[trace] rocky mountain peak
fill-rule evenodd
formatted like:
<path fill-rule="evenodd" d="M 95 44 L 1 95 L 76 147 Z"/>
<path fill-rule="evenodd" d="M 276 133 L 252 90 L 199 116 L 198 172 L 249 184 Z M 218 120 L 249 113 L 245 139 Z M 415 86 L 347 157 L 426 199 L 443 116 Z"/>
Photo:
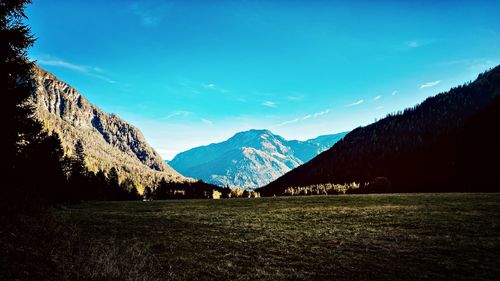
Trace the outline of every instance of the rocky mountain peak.
<path fill-rule="evenodd" d="M 81 140 L 86 151 L 89 168 L 93 170 L 108 170 L 113 166 L 118 167 L 124 177 L 131 177 L 146 183 L 158 177 L 166 177 L 176 181 L 180 181 L 185 179 L 162 160 L 158 153 L 148 144 L 140 131 L 114 114 L 108 114 L 92 104 L 75 89 L 49 72 L 39 67 L 35 67 L 35 74 L 36 90 L 33 94 L 31 101 L 35 108 L 35 117 L 40 120 L 47 130 L 59 133 L 61 140 L 66 152 L 70 154 L 77 140 Z"/>
<path fill-rule="evenodd" d="M 202 179 L 207 182 L 224 186 L 239 187 L 251 189 L 264 185 L 307 161 L 332 145 L 336 141 L 340 139 L 345 133 L 338 134 L 331 138 L 321 138 L 326 142 L 318 143 L 313 140 L 303 141 L 289 141 L 278 135 L 274 135 L 271 131 L 254 129 L 237 133 L 226 141 L 195 148 L 179 154 L 169 163 L 172 167 L 189 176 Z"/>

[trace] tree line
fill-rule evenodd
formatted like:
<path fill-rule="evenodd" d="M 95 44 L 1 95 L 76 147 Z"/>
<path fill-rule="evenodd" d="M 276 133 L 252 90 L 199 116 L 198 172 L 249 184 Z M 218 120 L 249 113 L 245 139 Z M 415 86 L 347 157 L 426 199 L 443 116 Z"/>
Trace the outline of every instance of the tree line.
<path fill-rule="evenodd" d="M 354 183 L 342 184 L 331 184 L 333 183 L 316 184 L 305 186 L 295 186 L 286 188 L 280 195 L 286 196 L 305 195 L 332 195 L 345 194 L 349 193 L 350 194 L 355 193 L 359 188 L 360 184 L 353 182 Z"/>

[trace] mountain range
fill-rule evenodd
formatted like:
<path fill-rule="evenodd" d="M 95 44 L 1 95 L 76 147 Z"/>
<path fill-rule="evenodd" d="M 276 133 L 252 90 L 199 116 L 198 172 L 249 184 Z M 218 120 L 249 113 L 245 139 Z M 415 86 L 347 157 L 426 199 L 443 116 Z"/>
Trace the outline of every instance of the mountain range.
<path fill-rule="evenodd" d="M 92 104 L 75 89 L 48 72 L 38 67 L 34 69 L 36 88 L 29 102 L 34 109 L 34 117 L 39 120 L 47 131 L 58 133 L 66 155 L 72 155 L 76 142 L 81 141 L 84 147 L 86 164 L 91 171 L 108 171 L 113 167 L 117 168 L 120 178 L 133 180 L 139 188 L 157 183 L 163 178 L 172 183 L 194 183 L 196 178 L 216 185 L 258 190 L 263 196 L 283 195 L 286 189 L 325 184 L 359 183 L 359 188 L 354 192 L 361 192 L 486 191 L 498 190 L 499 171 L 496 163 L 500 157 L 500 65 L 480 75 L 474 81 L 429 98 L 417 106 L 392 114 L 366 127 L 360 127 L 350 132 L 322 136 L 304 141 L 288 140 L 267 130 L 251 130 L 238 133 L 225 141 L 195 148 L 179 154 L 167 164 L 147 142 L 139 130 L 113 114 L 107 114 Z"/>
<path fill-rule="evenodd" d="M 152 184 L 162 178 L 174 182 L 193 181 L 182 176 L 163 161 L 159 155 L 146 141 L 142 134 L 138 129 L 124 121 L 114 114 L 107 114 L 92 104 L 75 89 L 40 67 L 34 67 L 34 78 L 36 85 L 36 90 L 29 101 L 35 110 L 35 118 L 42 123 L 44 128 L 50 132 L 56 132 L 60 136 L 63 148 L 67 155 L 72 155 L 75 144 L 79 139 L 84 147 L 87 165 L 90 170 L 95 171 L 99 170 L 108 171 L 113 167 L 117 168 L 122 179 L 129 178 L 141 186 Z"/>
<path fill-rule="evenodd" d="M 333 146 L 305 164 L 291 171 L 259 190 L 264 196 L 283 195 L 287 189 L 298 187 L 311 190 L 324 190 L 324 184 L 342 184 L 357 182 L 360 187 L 352 192 L 368 193 L 375 192 L 428 192 L 451 191 L 499 191 L 500 172 L 498 162 L 500 156 L 500 65 L 480 75 L 474 81 L 429 98 L 417 106 L 398 112 L 365 127 L 356 128 Z"/>
<path fill-rule="evenodd" d="M 200 179 L 206 182 L 218 185 L 250 189 L 254 189 L 269 183 L 285 173 L 303 164 L 330 147 L 345 136 L 346 132 L 337 134 L 320 136 L 306 141 L 288 140 L 267 130 L 251 130 L 237 133 L 227 140 L 222 142 L 194 148 L 179 154 L 168 162 L 174 169 L 187 176 Z"/>

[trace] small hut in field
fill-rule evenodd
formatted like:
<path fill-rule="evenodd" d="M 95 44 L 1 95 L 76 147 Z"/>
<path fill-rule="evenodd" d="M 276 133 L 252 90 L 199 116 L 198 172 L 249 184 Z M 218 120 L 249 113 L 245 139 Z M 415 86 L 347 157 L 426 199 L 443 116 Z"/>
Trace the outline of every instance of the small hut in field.
<path fill-rule="evenodd" d="M 220 199 L 221 197 L 221 192 L 218 191 L 214 189 L 212 193 L 212 199 Z"/>

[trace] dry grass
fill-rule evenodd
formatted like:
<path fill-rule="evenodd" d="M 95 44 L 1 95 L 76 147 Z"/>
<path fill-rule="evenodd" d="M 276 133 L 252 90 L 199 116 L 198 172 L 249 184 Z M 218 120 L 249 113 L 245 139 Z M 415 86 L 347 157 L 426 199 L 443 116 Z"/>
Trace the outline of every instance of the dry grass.
<path fill-rule="evenodd" d="M 97 275 L 85 276 L 92 280 L 153 280 L 157 278 L 168 280 L 364 280 L 476 279 L 491 280 L 500 277 L 500 194 L 417 194 L 413 195 L 369 195 L 213 200 L 194 200 L 135 202 L 101 202 L 82 204 L 58 211 L 58 219 L 78 226 L 80 236 L 85 238 L 81 248 L 86 249 L 74 262 L 85 264 L 87 268 L 72 269 L 67 272 L 83 272 L 98 271 Z"/>
<path fill-rule="evenodd" d="M 19 216 L 14 220 L 2 221 L 4 227 L 0 229 L 1 257 L 0 277 L 5 280 L 264 280 L 454 280 L 496 280 L 500 274 L 500 194 L 416 194 L 412 195 L 367 195 L 211 200 L 192 200 L 137 202 L 95 202 L 53 209 L 51 215 L 46 214 Z"/>
<path fill-rule="evenodd" d="M 159 271 L 158 263 L 154 256 L 150 255 L 148 244 L 141 241 L 120 240 L 109 237 L 98 241 L 82 235 L 81 229 L 66 221 L 45 210 L 37 214 L 19 214 L 7 221 L 2 220 L 2 228 L 0 232 L 1 251 L 0 280 L 70 280 L 74 281 L 83 280 L 149 281 L 160 280 L 169 280 L 169 275 Z"/>

